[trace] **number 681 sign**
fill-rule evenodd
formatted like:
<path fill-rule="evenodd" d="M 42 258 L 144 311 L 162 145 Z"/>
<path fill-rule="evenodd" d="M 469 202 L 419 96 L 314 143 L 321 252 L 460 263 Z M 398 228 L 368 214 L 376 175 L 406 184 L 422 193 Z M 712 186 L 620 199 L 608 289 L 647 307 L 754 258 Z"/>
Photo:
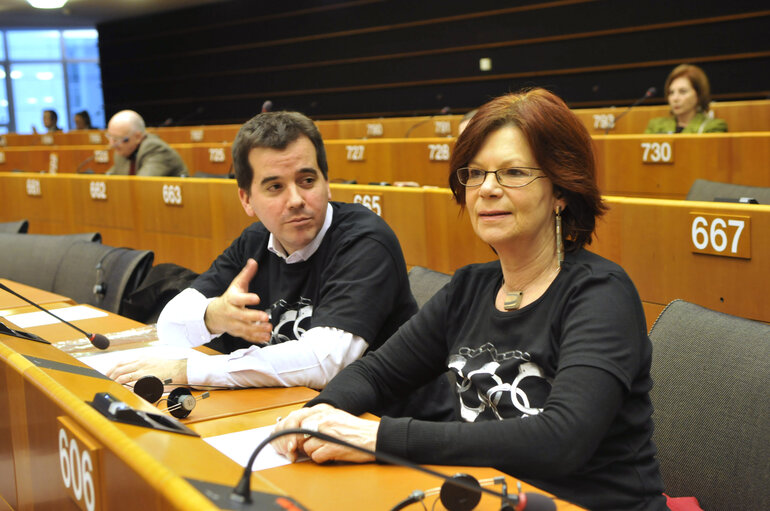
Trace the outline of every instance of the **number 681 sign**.
<path fill-rule="evenodd" d="M 691 232 L 692 252 L 703 253 L 715 255 L 751 259 L 750 240 L 750 217 L 699 213 L 690 213 L 691 223 Z"/>

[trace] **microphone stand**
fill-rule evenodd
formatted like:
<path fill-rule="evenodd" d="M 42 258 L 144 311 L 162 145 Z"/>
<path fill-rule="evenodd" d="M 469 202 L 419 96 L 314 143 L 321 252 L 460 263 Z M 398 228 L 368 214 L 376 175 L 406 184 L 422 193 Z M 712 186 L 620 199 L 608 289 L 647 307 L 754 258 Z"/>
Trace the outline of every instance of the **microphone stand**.
<path fill-rule="evenodd" d="M 52 316 L 58 320 L 85 335 L 96 348 L 103 350 L 108 348 L 110 344 L 109 338 L 101 334 L 88 333 L 80 328 L 65 320 L 48 310 L 35 303 L 9 288 L 0 282 L 0 288 L 10 293 L 42 311 Z"/>
<path fill-rule="evenodd" d="M 347 447 L 372 456 L 381 461 L 392 465 L 403 466 L 425 473 L 446 481 L 451 480 L 451 484 L 461 487 L 466 490 L 486 493 L 502 500 L 503 505 L 508 504 L 515 507 L 519 502 L 519 496 L 507 495 L 467 482 L 461 479 L 452 479 L 446 475 L 400 458 L 396 456 L 379 451 L 373 451 L 317 431 L 298 428 L 291 428 L 270 435 L 258 445 L 251 455 L 245 467 L 243 475 L 230 496 L 231 500 L 243 504 L 251 504 L 251 495 L 250 484 L 253 463 L 261 450 L 268 444 L 276 439 L 289 434 L 308 435 L 329 442 Z"/>
<path fill-rule="evenodd" d="M 655 94 L 656 90 L 655 87 L 652 87 L 646 91 L 644 95 L 637 99 L 634 103 L 629 106 L 616 118 L 614 118 L 610 126 L 605 129 L 605 135 L 609 133 L 609 131 L 615 128 L 617 122 L 628 113 L 629 113 L 631 109 L 637 106 L 649 97 Z"/>

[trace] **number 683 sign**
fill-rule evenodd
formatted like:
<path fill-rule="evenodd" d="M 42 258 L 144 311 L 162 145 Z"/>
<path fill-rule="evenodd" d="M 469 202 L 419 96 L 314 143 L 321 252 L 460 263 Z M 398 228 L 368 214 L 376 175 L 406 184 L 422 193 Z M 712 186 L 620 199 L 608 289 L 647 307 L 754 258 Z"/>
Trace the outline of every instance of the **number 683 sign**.
<path fill-rule="evenodd" d="M 703 253 L 728 257 L 751 258 L 750 233 L 750 217 L 715 214 L 695 213 L 690 213 L 691 223 L 691 232 L 692 252 Z"/>

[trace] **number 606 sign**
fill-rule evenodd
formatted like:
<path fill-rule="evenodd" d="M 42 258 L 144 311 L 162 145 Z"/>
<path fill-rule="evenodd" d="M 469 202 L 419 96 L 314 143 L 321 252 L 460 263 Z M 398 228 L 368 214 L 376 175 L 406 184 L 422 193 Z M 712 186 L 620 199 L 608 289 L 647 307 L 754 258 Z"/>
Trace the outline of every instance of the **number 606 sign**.
<path fill-rule="evenodd" d="M 63 416 L 57 418 L 59 424 L 58 435 L 58 442 L 61 479 L 67 493 L 82 511 L 94 511 L 101 508 L 101 493 L 99 473 L 100 469 L 100 459 L 99 452 L 101 448 L 98 444 L 69 418 Z"/>
<path fill-rule="evenodd" d="M 718 214 L 690 213 L 691 221 L 691 237 L 693 252 L 724 256 L 751 259 L 750 243 L 750 217 L 722 215 Z"/>

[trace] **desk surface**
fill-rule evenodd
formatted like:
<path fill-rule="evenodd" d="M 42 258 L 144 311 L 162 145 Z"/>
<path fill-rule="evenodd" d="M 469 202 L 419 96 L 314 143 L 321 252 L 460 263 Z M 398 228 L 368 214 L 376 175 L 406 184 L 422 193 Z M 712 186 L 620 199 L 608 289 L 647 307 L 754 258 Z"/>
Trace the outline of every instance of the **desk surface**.
<path fill-rule="evenodd" d="M 20 283 L 8 279 L 0 278 L 0 282 L 9 288 L 32 301 L 41 305 L 58 302 L 65 303 L 75 303 L 67 297 L 58 294 L 42 290 Z M 27 306 L 28 303 L 4 290 L 0 290 L 0 313 L 7 310 Z"/>
<path fill-rule="evenodd" d="M 107 421 L 83 402 L 92 400 L 96 392 L 109 392 L 136 410 L 157 413 L 157 409 L 122 386 L 104 377 L 53 345 L 0 336 L 0 376 L 8 383 L 0 391 L 0 426 L 12 432 L 0 441 L 0 468 L 12 471 L 12 477 L 0 485 L 0 496 L 13 508 L 26 507 L 39 500 L 42 491 L 49 501 L 67 507 L 73 505 L 62 484 L 56 443 L 50 440 L 63 417 L 81 429 L 85 438 L 100 446 L 101 473 L 93 475 L 101 491 L 100 497 L 107 506 L 115 505 L 127 492 L 138 499 L 136 504 L 149 509 L 187 508 L 214 509 L 213 504 L 200 493 L 191 491 L 190 480 L 201 480 L 228 488 L 237 482 L 241 468 L 198 437 L 158 431 Z M 439 487 L 441 483 L 435 477 L 404 468 L 377 464 L 335 464 L 322 466 L 306 462 L 255 472 L 252 476 L 252 489 L 272 495 L 289 495 L 308 509 L 318 510 L 361 509 L 389 509 L 417 489 L 425 490 Z M 315 395 L 315 391 L 303 388 L 275 389 L 213 390 L 211 399 L 200 401 L 188 423 L 193 430 L 204 437 L 273 424 L 278 416 L 284 416 Z M 105 333 L 115 332 L 142 324 L 112 314 L 102 318 L 81 321 L 82 326 Z M 494 469 L 473 467 L 431 467 L 444 474 L 469 473 L 481 480 L 503 475 Z M 66 325 L 58 324 L 28 329 L 54 342 L 73 338 Z M 499 509 L 499 499 L 484 496 L 478 509 Z M 574 510 L 580 508 L 558 501 L 559 510 Z M 47 476 L 45 490 L 40 484 L 38 473 Z M 517 481 L 506 476 L 511 492 Z M 60 308 L 70 304 L 54 303 L 51 308 Z M 534 490 L 524 484 L 524 491 Z"/>

